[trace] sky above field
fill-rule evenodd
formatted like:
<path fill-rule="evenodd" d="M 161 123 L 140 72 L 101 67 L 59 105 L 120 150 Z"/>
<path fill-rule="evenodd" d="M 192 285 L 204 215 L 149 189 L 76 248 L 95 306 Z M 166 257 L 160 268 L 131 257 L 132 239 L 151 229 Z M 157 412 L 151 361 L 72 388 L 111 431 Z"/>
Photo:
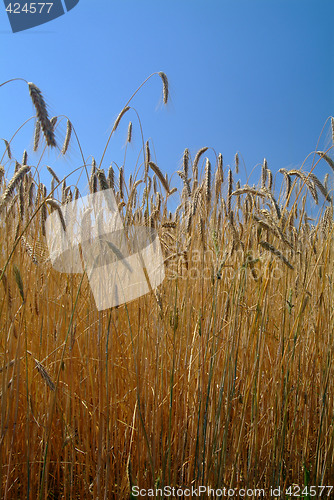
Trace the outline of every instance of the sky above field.
<path fill-rule="evenodd" d="M 246 167 L 250 184 L 258 182 L 259 165 L 265 156 L 271 169 L 300 167 L 306 156 L 316 148 L 319 136 L 327 118 L 334 113 L 334 1 L 283 0 L 248 1 L 202 0 L 139 1 L 121 0 L 81 0 L 74 9 L 55 20 L 37 28 L 13 34 L 4 7 L 0 4 L 0 42 L 1 82 L 16 77 L 24 78 L 40 87 L 47 101 L 51 115 L 67 115 L 71 120 L 79 137 L 86 160 L 91 154 L 99 162 L 115 118 L 137 87 L 154 71 L 164 71 L 169 79 L 171 99 L 166 108 L 163 104 L 161 79 L 156 76 L 147 82 L 131 103 L 139 115 L 145 140 L 151 139 L 152 156 L 163 171 L 170 175 L 180 167 L 184 149 L 188 147 L 193 158 L 199 148 L 208 146 L 223 154 L 225 166 L 234 164 L 234 154 L 239 151 L 242 173 Z M 24 82 L 15 82 L 0 88 L 0 136 L 9 140 L 18 128 L 35 113 Z M 133 143 L 127 150 L 125 174 L 133 173 L 143 160 L 138 158 L 142 145 L 140 127 L 136 113 L 132 110 L 126 114 L 110 144 L 103 166 L 107 168 L 113 160 L 120 166 L 124 160 L 128 121 L 133 121 Z M 59 154 L 47 152 L 40 163 L 42 179 L 48 163 L 61 177 L 83 164 L 77 147 L 73 141 L 68 156 L 62 159 Z M 20 161 L 24 149 L 32 149 L 33 122 L 29 121 L 12 142 L 14 156 Z M 324 149 L 332 144 L 328 122 L 317 147 Z M 60 147 L 66 128 L 65 119 L 56 130 Z M 314 171 L 322 178 L 329 170 L 322 161 Z M 29 154 L 29 164 L 37 164 L 41 152 Z M 215 154 L 211 149 L 207 154 L 213 163 Z"/>

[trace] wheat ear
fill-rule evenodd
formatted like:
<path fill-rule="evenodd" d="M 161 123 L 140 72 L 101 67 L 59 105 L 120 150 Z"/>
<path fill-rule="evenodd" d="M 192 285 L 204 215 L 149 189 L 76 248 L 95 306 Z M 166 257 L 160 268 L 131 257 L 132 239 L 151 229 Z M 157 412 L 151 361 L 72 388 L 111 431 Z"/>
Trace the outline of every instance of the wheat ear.
<path fill-rule="evenodd" d="M 50 198 L 46 200 L 46 203 L 52 208 L 57 211 L 62 227 L 65 233 L 66 231 L 66 226 L 63 214 L 59 203 L 53 199 L 50 199 Z"/>
<path fill-rule="evenodd" d="M 36 365 L 36 367 L 41 376 L 48 386 L 52 391 L 55 391 L 55 385 L 47 371 L 42 363 L 37 360 L 32 354 L 30 351 L 27 351 L 27 352 L 33 359 Z"/>
<path fill-rule="evenodd" d="M 39 121 L 37 120 L 35 125 L 34 136 L 34 140 L 33 151 L 35 152 L 37 151 L 39 146 L 40 138 L 41 125 Z"/>
<path fill-rule="evenodd" d="M 108 179 L 109 185 L 112 190 L 114 190 L 114 171 L 112 166 L 111 164 L 108 170 Z"/>
<path fill-rule="evenodd" d="M 169 95 L 169 86 L 167 77 L 165 73 L 164 72 L 160 72 L 158 73 L 162 80 L 163 84 L 163 101 L 165 105 L 167 104 Z"/>
<path fill-rule="evenodd" d="M 7 155 L 9 160 L 13 159 L 12 158 L 11 150 L 9 142 L 5 139 L 3 139 L 4 143 L 5 143 Z"/>
<path fill-rule="evenodd" d="M 62 155 L 65 155 L 68 149 L 71 137 L 72 131 L 72 125 L 70 121 L 71 120 L 67 120 L 67 127 L 66 134 L 62 149 L 61 151 Z"/>
<path fill-rule="evenodd" d="M 12 195 L 14 190 L 18 185 L 26 174 L 30 171 L 30 166 L 22 166 L 15 174 L 11 180 L 10 181 L 5 192 L 0 200 L 0 208 L 6 204 L 8 202 Z"/>
<path fill-rule="evenodd" d="M 130 108 L 130 106 L 127 106 L 123 108 L 117 117 L 114 123 L 113 128 L 111 134 L 113 134 L 116 130 L 117 129 L 122 118 L 125 114 Z"/>
<path fill-rule="evenodd" d="M 37 117 L 40 123 L 46 142 L 48 146 L 55 147 L 56 143 L 52 124 L 49 120 L 45 102 L 41 92 L 39 88 L 31 82 L 28 82 L 29 91 L 33 103 L 36 110 Z"/>
<path fill-rule="evenodd" d="M 28 165 L 27 164 L 27 159 L 28 157 L 27 152 L 25 149 L 23 154 L 22 161 L 22 166 Z"/>
<path fill-rule="evenodd" d="M 286 265 L 291 269 L 295 269 L 294 268 L 290 262 L 286 259 L 282 253 L 266 241 L 260 241 L 260 243 L 259 244 L 264 248 L 269 251 L 280 259 Z"/>
<path fill-rule="evenodd" d="M 186 179 L 188 179 L 188 175 L 189 157 L 189 150 L 187 147 L 184 151 L 183 158 L 183 171 Z"/>
<path fill-rule="evenodd" d="M 320 156 L 321 156 L 321 158 L 325 159 L 325 160 L 332 169 L 334 172 L 334 161 L 327 155 L 324 152 L 320 151 L 315 152 Z"/>
<path fill-rule="evenodd" d="M 170 192 L 168 183 L 164 176 L 159 168 L 154 162 L 150 161 L 149 164 L 149 166 L 156 175 L 160 181 L 162 185 L 168 194 Z"/>
<path fill-rule="evenodd" d="M 211 199 L 211 164 L 208 158 L 206 159 L 205 172 L 205 190 L 206 200 L 208 204 L 210 203 Z"/>
<path fill-rule="evenodd" d="M 193 176 L 194 180 L 198 181 L 198 164 L 201 157 L 208 149 L 208 147 L 203 147 L 197 152 L 195 157 L 194 160 L 192 168 L 193 172 Z"/>
<path fill-rule="evenodd" d="M 53 169 L 49 166 L 47 166 L 47 169 L 57 183 L 60 184 L 61 182 L 56 174 Z"/>
<path fill-rule="evenodd" d="M 127 142 L 130 143 L 131 143 L 132 139 L 132 123 L 130 120 L 128 127 Z"/>

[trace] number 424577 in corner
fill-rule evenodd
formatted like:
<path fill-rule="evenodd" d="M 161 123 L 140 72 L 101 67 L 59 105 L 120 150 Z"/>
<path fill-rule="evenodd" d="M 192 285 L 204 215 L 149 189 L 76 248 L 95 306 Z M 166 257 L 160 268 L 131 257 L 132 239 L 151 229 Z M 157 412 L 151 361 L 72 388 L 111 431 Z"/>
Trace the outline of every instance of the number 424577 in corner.
<path fill-rule="evenodd" d="M 331 493 L 333 489 L 333 486 L 300 486 L 296 484 L 292 484 L 294 485 L 288 487 L 284 492 L 287 498 L 296 498 L 300 497 L 305 498 L 314 497 L 321 498 L 330 497 Z"/>
<path fill-rule="evenodd" d="M 35 3 L 37 2 L 28 2 L 23 4 L 17 3 L 9 3 L 7 7 L 6 6 L 6 11 L 11 14 L 40 14 L 44 11 L 45 13 L 49 14 L 53 6 L 53 2 L 45 3 L 41 2 Z"/>

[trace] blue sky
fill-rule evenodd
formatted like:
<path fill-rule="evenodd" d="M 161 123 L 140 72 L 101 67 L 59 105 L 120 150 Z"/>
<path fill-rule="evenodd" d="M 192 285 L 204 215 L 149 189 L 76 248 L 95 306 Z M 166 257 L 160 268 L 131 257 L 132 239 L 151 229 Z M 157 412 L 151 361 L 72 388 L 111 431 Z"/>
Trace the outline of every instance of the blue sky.
<path fill-rule="evenodd" d="M 162 105 L 161 80 L 156 76 L 143 87 L 132 102 L 141 119 L 145 140 L 151 138 L 156 161 L 162 170 L 170 175 L 180 167 L 184 149 L 188 147 L 193 157 L 200 147 L 210 146 L 224 155 L 224 165 L 233 165 L 235 152 L 239 152 L 249 174 L 266 156 L 269 168 L 275 171 L 282 167 L 299 167 L 307 155 L 314 149 L 326 119 L 334 113 L 334 5 L 333 1 L 283 0 L 201 0 L 140 1 L 120 0 L 80 0 L 79 4 L 64 16 L 37 28 L 13 34 L 3 6 L 0 5 L 1 82 L 16 77 L 24 78 L 40 87 L 48 103 L 51 116 L 65 114 L 71 119 L 79 136 L 86 158 L 92 155 L 99 161 L 115 118 L 133 92 L 147 76 L 156 71 L 165 71 L 170 83 L 171 99 L 166 108 Z M 9 139 L 19 126 L 34 113 L 27 87 L 20 81 L 0 88 L 0 136 Z M 129 148 L 125 165 L 126 176 L 134 172 L 141 145 L 140 129 L 134 112 L 130 111 L 125 117 L 110 144 L 103 166 L 107 169 L 112 160 L 122 165 L 128 122 L 133 121 L 133 145 Z M 81 165 L 78 149 L 73 142 L 69 154 L 65 159 L 54 153 L 46 152 L 40 165 L 42 178 L 48 163 L 61 177 Z M 21 130 L 13 142 L 13 154 L 20 160 L 24 148 L 32 148 L 33 122 Z M 330 129 L 328 125 L 320 140 L 320 148 L 330 147 Z M 325 164 L 319 164 L 315 172 L 322 178 L 329 171 Z M 29 154 L 29 163 L 34 164 L 40 159 L 40 153 Z M 60 144 L 66 129 L 64 121 L 57 133 Z M 249 183 L 257 183 L 259 166 L 255 168 Z M 213 163 L 215 154 L 211 151 L 207 153 Z"/>

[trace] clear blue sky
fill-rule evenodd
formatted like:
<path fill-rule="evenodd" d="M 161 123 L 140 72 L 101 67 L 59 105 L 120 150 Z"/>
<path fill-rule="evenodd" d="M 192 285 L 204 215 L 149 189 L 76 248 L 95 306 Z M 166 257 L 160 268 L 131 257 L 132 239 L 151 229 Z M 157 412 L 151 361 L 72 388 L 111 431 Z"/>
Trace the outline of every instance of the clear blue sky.
<path fill-rule="evenodd" d="M 150 80 L 132 102 L 141 118 L 145 139 L 152 137 L 158 165 L 169 175 L 179 168 L 184 149 L 188 147 L 193 157 L 200 147 L 210 146 L 223 154 L 225 165 L 233 164 L 235 152 L 240 151 L 248 172 L 266 156 L 270 169 L 300 166 L 307 154 L 315 148 L 319 135 L 327 117 L 334 114 L 334 2 L 323 0 L 312 1 L 302 0 L 210 0 L 131 1 L 127 0 L 80 0 L 79 4 L 67 14 L 43 26 L 13 35 L 4 8 L 0 4 L 0 40 L 1 82 L 14 77 L 21 77 L 33 82 L 43 90 L 52 115 L 67 114 L 77 130 L 86 157 L 92 155 L 99 161 L 114 120 L 131 94 L 150 73 L 164 70 L 170 81 L 171 100 L 166 109 L 162 104 L 160 77 Z M 34 113 L 27 88 L 21 81 L 0 88 L 0 136 L 8 139 L 22 123 Z M 128 121 L 133 120 L 134 144 L 130 149 L 125 168 L 127 176 L 133 171 L 141 145 L 140 130 L 133 111 L 126 115 L 110 145 L 104 165 L 107 169 L 112 159 L 122 165 Z M 50 164 L 60 176 L 82 164 L 74 142 L 67 159 L 58 158 L 54 153 L 47 153 L 40 166 Z M 13 143 L 14 153 L 19 160 L 24 147 L 32 147 L 33 124 L 24 129 Z M 322 148 L 331 145 L 328 126 L 320 144 Z M 327 169 L 325 164 L 315 172 L 322 178 Z M 34 164 L 41 154 L 31 154 L 29 163 Z M 65 129 L 65 121 L 58 134 L 60 142 Z M 251 184 L 259 178 L 256 172 L 251 178 Z"/>

